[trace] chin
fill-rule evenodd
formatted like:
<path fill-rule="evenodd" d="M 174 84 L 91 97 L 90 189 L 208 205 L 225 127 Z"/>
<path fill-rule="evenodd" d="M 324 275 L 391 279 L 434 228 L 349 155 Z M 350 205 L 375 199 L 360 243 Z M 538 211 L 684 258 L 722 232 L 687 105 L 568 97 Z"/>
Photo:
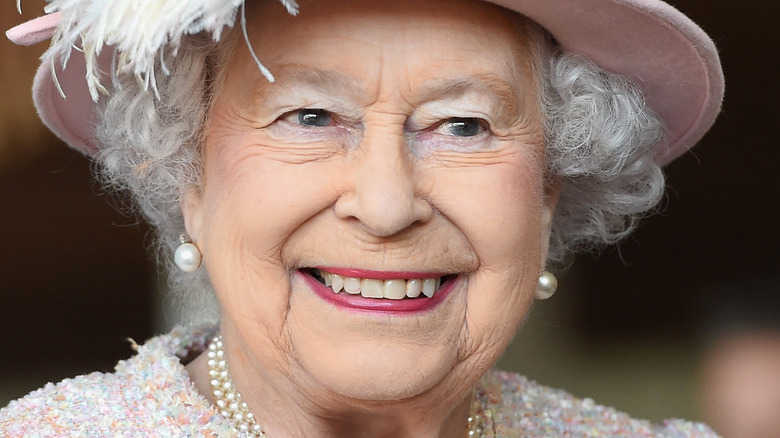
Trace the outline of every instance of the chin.
<path fill-rule="evenodd" d="M 318 384 L 341 396 L 364 401 L 400 401 L 414 398 L 440 385 L 456 367 L 460 359 L 465 325 L 465 282 L 452 281 L 451 287 L 456 289 L 438 305 L 426 311 L 404 312 L 385 312 L 357 310 L 336 305 L 325 300 L 310 290 L 310 282 L 300 276 L 294 284 L 288 323 L 291 345 L 297 365 Z"/>
<path fill-rule="evenodd" d="M 335 345 L 325 346 L 300 356 L 301 364 L 310 375 L 324 387 L 339 395 L 352 399 L 367 401 L 400 401 L 412 399 L 442 384 L 454 368 L 457 361 L 457 353 L 451 346 L 441 347 L 435 350 L 396 343 L 373 345 L 378 342 L 367 341 L 359 344 Z"/>

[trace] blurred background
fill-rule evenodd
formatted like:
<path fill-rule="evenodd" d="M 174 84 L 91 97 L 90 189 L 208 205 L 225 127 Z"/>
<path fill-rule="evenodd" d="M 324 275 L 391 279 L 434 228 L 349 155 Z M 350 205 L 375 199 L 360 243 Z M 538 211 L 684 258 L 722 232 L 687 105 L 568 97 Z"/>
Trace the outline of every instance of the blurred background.
<path fill-rule="evenodd" d="M 537 303 L 499 367 L 520 372 L 541 382 L 654 421 L 674 416 L 707 422 L 726 437 L 780 437 L 780 194 L 780 108 L 779 104 L 780 35 L 775 23 L 780 14 L 780 3 L 766 0 L 748 2 L 676 0 L 670 2 L 694 19 L 713 37 L 720 49 L 727 80 L 725 110 L 714 128 L 694 150 L 667 168 L 669 190 L 662 213 L 648 220 L 627 241 L 596 256 L 579 256 L 568 271 L 559 275 L 560 289 L 549 301 Z M 93 370 L 110 371 L 118 359 L 132 355 L 127 338 L 140 341 L 169 328 L 172 318 L 158 292 L 161 283 L 145 249 L 151 241 L 148 228 L 136 218 L 116 211 L 122 196 L 104 193 L 91 175 L 90 161 L 65 147 L 39 123 L 31 102 L 29 87 L 45 44 L 19 48 L 0 38 L 0 407 L 45 383 Z M 18 15 L 11 0 L 0 3 L 2 30 L 42 14 L 43 0 L 24 0 L 24 15 Z"/>

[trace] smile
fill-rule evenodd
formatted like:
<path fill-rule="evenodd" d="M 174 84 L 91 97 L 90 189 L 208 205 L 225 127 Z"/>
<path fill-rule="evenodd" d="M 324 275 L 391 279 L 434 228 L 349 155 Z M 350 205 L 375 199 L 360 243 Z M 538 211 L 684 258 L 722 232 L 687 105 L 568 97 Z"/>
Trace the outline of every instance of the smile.
<path fill-rule="evenodd" d="M 446 282 L 448 276 L 440 276 L 428 278 L 419 278 L 405 279 L 401 278 L 389 279 L 363 278 L 340 275 L 315 268 L 312 273 L 317 280 L 332 289 L 334 293 L 345 293 L 353 295 L 361 295 L 362 297 L 380 299 L 384 298 L 398 300 L 406 298 L 417 298 L 423 295 L 428 298 L 432 298 L 440 287 L 443 281 Z"/>
<path fill-rule="evenodd" d="M 388 312 L 409 312 L 429 310 L 439 305 L 459 281 L 460 275 L 444 275 L 433 273 L 409 272 L 383 272 L 336 268 L 328 269 L 311 268 L 300 271 L 317 295 L 337 306 L 361 310 Z"/>

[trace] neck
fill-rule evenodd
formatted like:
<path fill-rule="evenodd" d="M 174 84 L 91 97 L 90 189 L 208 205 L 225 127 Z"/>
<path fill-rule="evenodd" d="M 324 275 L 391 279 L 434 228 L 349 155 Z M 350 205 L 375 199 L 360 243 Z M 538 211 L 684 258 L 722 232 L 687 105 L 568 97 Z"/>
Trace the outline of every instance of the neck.
<path fill-rule="evenodd" d="M 368 437 L 373 438 L 396 437 L 434 438 L 439 437 L 467 437 L 467 421 L 472 400 L 471 391 L 454 399 L 452 395 L 436 397 L 437 391 L 432 391 L 410 400 L 373 402 L 356 400 L 319 390 L 305 379 L 292 379 L 290 375 L 268 373 L 265 369 L 254 366 L 239 366 L 248 362 L 240 353 L 240 349 L 231 348 L 227 353 L 231 376 L 236 387 L 254 415 L 257 422 L 269 438 L 306 436 L 331 437 Z M 198 391 L 214 406 L 215 402 L 211 389 L 206 354 L 202 354 L 187 366 L 187 370 Z"/>

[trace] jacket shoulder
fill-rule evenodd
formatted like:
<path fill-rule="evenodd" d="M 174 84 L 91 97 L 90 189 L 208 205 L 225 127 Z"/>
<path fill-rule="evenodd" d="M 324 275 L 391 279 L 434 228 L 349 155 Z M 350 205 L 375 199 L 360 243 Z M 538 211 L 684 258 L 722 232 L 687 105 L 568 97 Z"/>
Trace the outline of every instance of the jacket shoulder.
<path fill-rule="evenodd" d="M 195 388 L 176 354 L 182 341 L 178 337 L 165 335 L 151 340 L 141 347 L 135 346 L 138 352 L 136 356 L 118 363 L 114 373 L 94 373 L 64 380 L 56 384 L 50 383 L 18 400 L 13 401 L 0 411 L 0 437 L 120 436 L 132 437 L 151 436 L 218 436 L 229 429 L 229 425 Z"/>
<path fill-rule="evenodd" d="M 719 436 L 704 424 L 675 419 L 667 420 L 658 425 L 645 420 L 635 419 L 624 413 L 612 408 L 599 405 L 589 398 L 579 399 L 563 391 L 544 386 L 515 373 L 500 371 L 491 371 L 482 381 L 478 390 L 478 397 L 483 405 L 491 408 L 492 424 L 496 436 L 505 437 L 547 437 L 552 436 L 585 437 L 603 436 L 618 437 L 715 438 Z"/>

